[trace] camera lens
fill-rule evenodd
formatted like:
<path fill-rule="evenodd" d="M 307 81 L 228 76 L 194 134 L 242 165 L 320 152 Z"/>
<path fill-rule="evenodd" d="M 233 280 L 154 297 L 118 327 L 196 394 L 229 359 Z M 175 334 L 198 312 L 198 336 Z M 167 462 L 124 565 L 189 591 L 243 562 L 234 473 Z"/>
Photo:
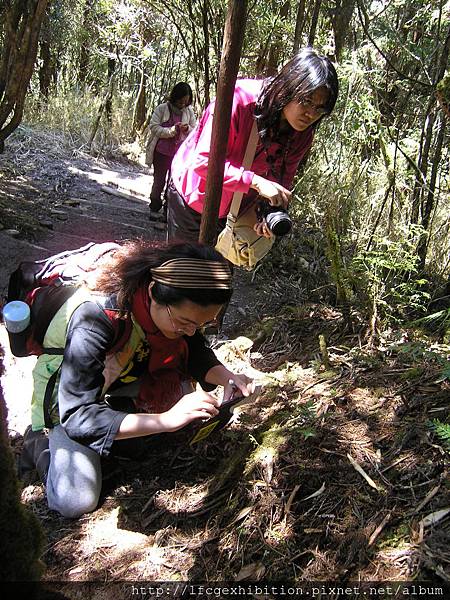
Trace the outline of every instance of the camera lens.
<path fill-rule="evenodd" d="M 292 227 L 292 222 L 290 218 L 286 212 L 282 211 L 274 211 L 266 215 L 266 222 L 268 226 L 272 233 L 276 236 L 283 236 L 287 234 L 291 231 Z"/>

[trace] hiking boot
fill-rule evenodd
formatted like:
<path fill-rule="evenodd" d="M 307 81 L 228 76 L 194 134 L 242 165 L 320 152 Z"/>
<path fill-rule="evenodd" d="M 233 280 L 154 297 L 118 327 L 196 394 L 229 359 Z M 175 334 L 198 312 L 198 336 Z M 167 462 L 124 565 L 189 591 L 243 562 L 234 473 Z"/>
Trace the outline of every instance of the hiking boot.
<path fill-rule="evenodd" d="M 22 450 L 18 462 L 18 477 L 21 479 L 28 479 L 31 472 L 36 470 L 42 482 L 45 484 L 47 476 L 50 460 L 49 441 L 47 435 L 43 430 L 37 431 L 33 431 L 30 424 L 24 432 Z"/>
<path fill-rule="evenodd" d="M 40 479 L 44 485 L 46 485 L 48 474 L 50 463 L 50 450 L 47 448 L 41 452 L 37 460 L 36 465 L 36 470 L 38 474 Z"/>
<path fill-rule="evenodd" d="M 149 220 L 152 221 L 156 221 L 160 222 L 164 221 L 165 217 L 164 214 L 161 213 L 150 209 L 149 214 Z"/>

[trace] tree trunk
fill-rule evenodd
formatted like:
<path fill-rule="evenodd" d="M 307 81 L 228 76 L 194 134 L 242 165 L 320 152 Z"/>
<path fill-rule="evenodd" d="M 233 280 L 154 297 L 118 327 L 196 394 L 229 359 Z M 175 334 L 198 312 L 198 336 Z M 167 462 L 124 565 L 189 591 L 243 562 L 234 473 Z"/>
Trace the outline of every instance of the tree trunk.
<path fill-rule="evenodd" d="M 315 0 L 311 21 L 311 23 L 308 40 L 308 46 L 313 46 L 315 38 L 318 22 L 321 5 L 322 0 Z"/>
<path fill-rule="evenodd" d="M 419 220 L 421 202 L 426 184 L 426 180 L 428 168 L 428 162 L 429 152 L 431 144 L 433 131 L 433 127 L 435 116 L 430 113 L 432 105 L 434 101 L 431 98 L 425 119 L 424 126 L 422 132 L 417 163 L 418 167 L 416 174 L 412 200 L 412 206 L 410 222 L 413 224 L 417 224 Z"/>
<path fill-rule="evenodd" d="M 146 115 L 146 80 L 144 64 L 141 59 L 140 72 L 140 81 L 138 93 L 135 104 L 134 109 L 133 118 L 132 133 L 133 137 L 142 132 L 145 121 Z"/>
<path fill-rule="evenodd" d="M 51 47 L 51 37 L 50 22 L 48 14 L 47 14 L 44 20 L 41 33 L 40 48 L 41 65 L 39 69 L 39 87 L 41 99 L 48 100 L 53 74 Z"/>
<path fill-rule="evenodd" d="M 203 51 L 204 69 L 204 101 L 206 106 L 208 106 L 210 102 L 210 80 L 209 57 L 209 47 L 210 41 L 209 41 L 208 16 L 208 0 L 204 0 L 202 7 L 202 20 L 204 39 Z"/>
<path fill-rule="evenodd" d="M 431 219 L 436 203 L 436 195 L 435 197 L 437 175 L 442 154 L 442 149 L 446 125 L 446 119 L 442 114 L 440 121 L 435 150 L 433 160 L 428 191 L 427 198 L 422 211 L 422 227 L 427 234 L 421 236 L 418 244 L 417 251 L 419 258 L 419 269 L 423 269 L 425 265 L 429 236 L 430 238 L 430 229 Z"/>
<path fill-rule="evenodd" d="M 355 6 L 355 0 L 337 0 L 334 16 L 332 19 L 332 25 L 334 34 L 335 50 L 335 56 L 336 62 L 340 60 L 342 51 L 344 47 L 349 31 L 350 24 Z"/>
<path fill-rule="evenodd" d="M 112 54 L 114 48 L 110 45 L 110 54 L 108 58 L 108 67 L 107 72 L 108 78 L 109 92 L 106 97 L 105 102 L 105 112 L 107 121 L 110 129 L 112 125 L 112 109 L 113 87 L 113 80 L 115 72 L 116 66 L 116 58 Z"/>
<path fill-rule="evenodd" d="M 269 56 L 266 69 L 266 75 L 271 76 L 277 73 L 280 62 L 282 62 L 282 52 L 285 45 L 284 45 L 280 29 L 274 31 L 273 39 L 272 40 L 269 51 Z M 290 2 L 286 1 L 280 8 L 279 18 L 282 21 L 289 16 Z"/>
<path fill-rule="evenodd" d="M 187 47 L 188 53 L 192 58 L 193 72 L 197 96 L 199 96 L 202 88 L 201 83 L 201 78 L 205 71 L 206 65 L 205 59 L 206 57 L 205 52 L 209 52 L 206 48 L 206 40 L 203 38 L 203 48 L 201 45 L 201 36 L 199 36 L 199 26 L 204 34 L 204 27 L 203 23 L 199 23 L 194 10 L 198 3 L 192 0 L 186 0 L 186 5 L 189 18 L 189 26 L 191 30 L 191 42 Z M 209 88 L 207 94 L 206 94 L 205 84 L 203 88 L 204 101 L 203 105 L 207 106 L 206 98 L 209 97 Z M 200 16 L 203 22 L 203 14 Z"/>
<path fill-rule="evenodd" d="M 49 0 L 13 0 L 6 9 L 5 13 L 3 50 L 0 62 L 0 154 L 3 150 L 6 138 L 17 128 L 21 121 L 23 114 L 26 93 L 33 70 L 37 55 L 39 35 L 47 6 Z"/>
<path fill-rule="evenodd" d="M 92 131 L 88 145 L 88 150 L 91 151 L 92 145 L 100 124 L 101 118 L 103 113 L 108 105 L 109 103 L 111 106 L 112 99 L 114 78 L 114 74 L 109 81 L 108 88 L 106 93 L 99 107 L 96 119 L 94 123 Z"/>
<path fill-rule="evenodd" d="M 301 39 L 305 23 L 305 0 L 299 0 L 298 4 L 295 29 L 293 49 L 293 54 L 295 54 L 299 51 Z"/>
<path fill-rule="evenodd" d="M 258 76 L 268 77 L 276 74 L 278 70 L 278 66 L 281 61 L 280 58 L 281 53 L 284 48 L 281 32 L 277 27 L 279 19 L 282 19 L 287 17 L 289 13 L 290 3 L 288 1 L 283 3 L 277 15 L 273 25 L 267 36 L 266 42 L 260 51 L 256 63 L 256 71 Z M 273 11 L 277 10 L 276 4 L 272 3 Z"/>
<path fill-rule="evenodd" d="M 86 0 L 83 11 L 83 18 L 82 31 L 83 29 L 82 40 L 80 46 L 78 77 L 78 82 L 82 88 L 86 85 L 90 55 L 91 31 L 91 25 L 92 19 L 91 15 L 93 7 L 93 0 Z"/>
<path fill-rule="evenodd" d="M 216 105 L 213 121 L 211 142 L 209 156 L 209 167 L 207 177 L 205 194 L 206 198 L 202 217 L 199 241 L 211 245 L 215 244 L 217 235 L 216 233 L 220 202 L 223 185 L 224 168 L 234 89 L 237 75 L 244 36 L 247 16 L 247 0 L 229 0 L 228 13 L 225 29 L 217 92 Z"/>
<path fill-rule="evenodd" d="M 423 210 L 423 200 L 426 187 L 428 192 L 427 204 L 435 202 L 429 198 L 435 198 L 433 189 L 432 197 L 430 197 L 431 188 L 431 184 L 427 186 L 427 178 L 429 158 L 429 154 L 432 142 L 433 132 L 433 128 L 437 115 L 433 112 L 435 101 L 434 95 L 429 98 L 425 121 L 422 133 L 419 151 L 418 166 L 412 199 L 411 223 L 419 223 L 419 214 L 422 218 L 422 225 L 425 221 L 428 227 L 429 220 L 424 219 L 426 210 Z M 433 90 L 444 75 L 446 70 L 450 51 L 450 27 L 449 25 L 441 54 L 436 61 L 436 66 L 433 79 Z M 439 147 L 441 133 L 442 129 L 442 121 L 437 138 L 435 155 L 433 161 L 432 178 L 435 165 L 437 148 Z M 439 153 L 438 161 L 441 159 Z"/>

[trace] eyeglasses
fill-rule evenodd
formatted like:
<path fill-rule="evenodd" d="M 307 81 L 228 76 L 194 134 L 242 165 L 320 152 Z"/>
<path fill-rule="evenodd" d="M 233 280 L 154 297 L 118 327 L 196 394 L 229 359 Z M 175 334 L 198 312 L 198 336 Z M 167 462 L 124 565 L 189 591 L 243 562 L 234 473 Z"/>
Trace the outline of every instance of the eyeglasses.
<path fill-rule="evenodd" d="M 178 334 L 184 334 L 193 335 L 196 330 L 218 325 L 217 324 L 217 319 L 216 319 L 199 324 L 191 322 L 185 322 L 181 323 L 179 319 L 174 315 L 169 306 L 166 303 L 166 309 L 173 328 L 174 332 Z M 177 323 L 180 325 L 177 328 Z"/>
<path fill-rule="evenodd" d="M 301 105 L 308 111 L 319 116 L 321 116 L 329 114 L 329 112 L 325 107 L 316 105 L 316 104 L 312 102 L 310 98 L 304 97 L 306 98 L 300 98 L 297 102 Z"/>

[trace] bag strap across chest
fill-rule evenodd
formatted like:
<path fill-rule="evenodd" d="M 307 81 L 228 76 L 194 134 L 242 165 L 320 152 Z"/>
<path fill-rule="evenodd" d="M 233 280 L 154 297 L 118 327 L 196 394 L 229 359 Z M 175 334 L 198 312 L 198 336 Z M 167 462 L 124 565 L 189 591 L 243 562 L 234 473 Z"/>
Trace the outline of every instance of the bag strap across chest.
<path fill-rule="evenodd" d="M 253 162 L 259 137 L 256 121 L 254 119 L 242 164 L 245 170 L 249 170 Z M 238 216 L 243 196 L 243 192 L 234 192 L 227 219 L 231 217 L 232 222 L 235 222 Z"/>

